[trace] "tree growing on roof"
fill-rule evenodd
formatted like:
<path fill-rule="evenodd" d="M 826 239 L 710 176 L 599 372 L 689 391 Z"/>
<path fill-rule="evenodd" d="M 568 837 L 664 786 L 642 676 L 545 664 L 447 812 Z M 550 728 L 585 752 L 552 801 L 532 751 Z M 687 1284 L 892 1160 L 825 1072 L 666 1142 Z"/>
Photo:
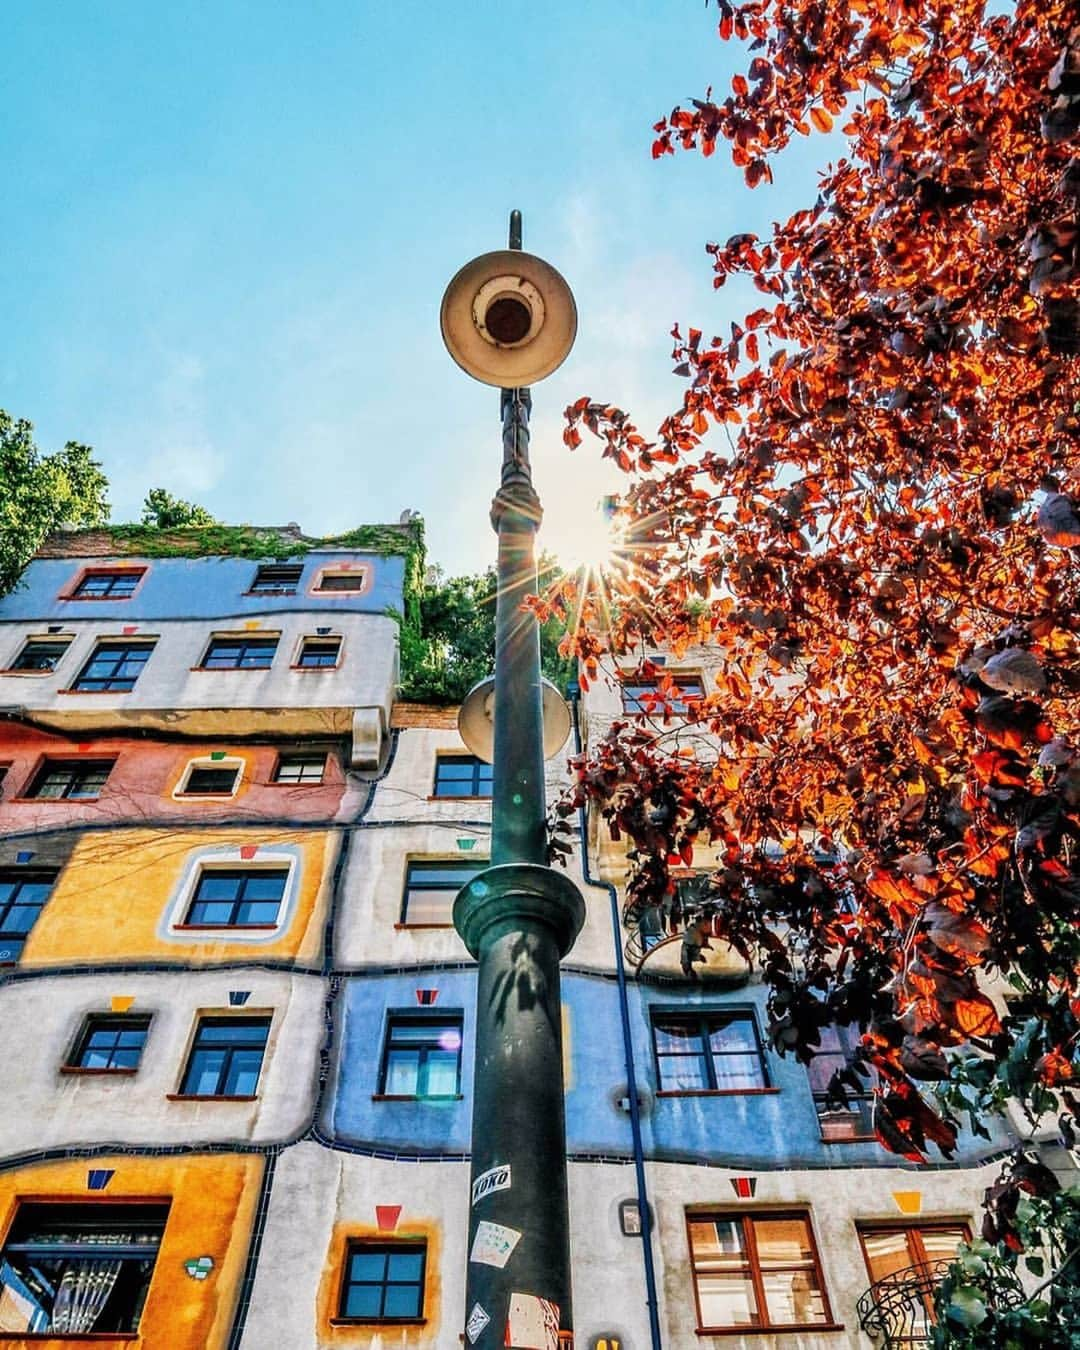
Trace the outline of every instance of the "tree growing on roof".
<path fill-rule="evenodd" d="M 715 287 L 749 277 L 761 301 L 722 337 L 675 326 L 673 358 L 683 400 L 650 439 L 618 407 L 584 397 L 567 410 L 569 447 L 588 429 L 630 479 L 623 506 L 647 545 L 648 570 L 624 581 L 611 640 L 616 646 L 712 644 L 723 657 L 719 677 L 694 713 L 721 747 L 715 761 L 675 752 L 661 671 L 656 717 L 622 721 L 577 764 L 577 785 L 561 812 L 591 801 L 631 847 L 630 914 L 658 905 L 675 927 L 700 916 L 681 913 L 671 871 L 707 840 L 720 852 L 705 906 L 712 930 L 758 961 L 769 986 L 773 1043 L 807 1060 L 830 1022 L 857 1027 L 863 1038 L 855 1060 L 833 1083 L 836 1100 L 875 1074 L 878 1139 L 911 1159 L 952 1150 L 962 1118 L 980 1131 L 985 1110 L 1013 1097 L 1034 1121 L 1056 1115 L 1070 1143 L 1080 1110 L 1080 219 L 1080 28 L 1070 0 L 1023 0 L 1006 10 L 977 0 L 762 0 L 719 3 L 719 37 L 746 45 L 746 71 L 656 123 L 653 156 L 723 149 L 751 187 L 772 180 L 774 158 L 795 138 L 837 130 L 847 141 L 821 177 L 819 198 L 761 237 L 746 232 L 707 246 Z M 1030 1152 L 1020 1151 L 989 1195 L 983 1236 L 991 1245 L 942 1288 L 937 1344 L 958 1347 L 1061 1344 L 1080 1321 L 1077 1200 Z M 1050 1253 L 1036 1299 L 1013 1298 L 1018 1250 L 1041 1241 Z M 1023 1003 L 1003 1018 L 984 990 L 984 972 L 1003 977 Z M 584 627 L 575 640 L 585 679 L 595 676 L 600 640 Z"/>

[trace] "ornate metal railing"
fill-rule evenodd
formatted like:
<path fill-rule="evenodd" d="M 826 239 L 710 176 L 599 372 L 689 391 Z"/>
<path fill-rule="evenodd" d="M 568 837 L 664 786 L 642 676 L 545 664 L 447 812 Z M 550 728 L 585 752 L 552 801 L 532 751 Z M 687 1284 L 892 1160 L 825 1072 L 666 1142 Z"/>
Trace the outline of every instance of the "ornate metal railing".
<path fill-rule="evenodd" d="M 871 1285 L 858 1301 L 857 1312 L 862 1329 L 872 1337 L 882 1341 L 882 1350 L 924 1350 L 931 1345 L 931 1327 L 933 1323 L 933 1294 L 951 1263 L 946 1260 L 937 1260 L 897 1271 Z"/>

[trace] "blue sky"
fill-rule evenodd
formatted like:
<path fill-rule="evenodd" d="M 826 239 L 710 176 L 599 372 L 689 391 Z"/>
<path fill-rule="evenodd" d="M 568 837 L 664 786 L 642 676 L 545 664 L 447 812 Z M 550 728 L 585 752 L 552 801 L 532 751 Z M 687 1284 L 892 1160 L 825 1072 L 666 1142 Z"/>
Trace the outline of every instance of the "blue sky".
<path fill-rule="evenodd" d="M 470 256 L 504 246 L 509 208 L 524 210 L 526 247 L 553 262 L 573 285 L 579 307 L 579 341 L 563 369 L 535 389 L 533 456 L 549 546 L 568 553 L 591 505 L 618 481 L 588 442 L 571 457 L 561 444 L 561 409 L 581 393 L 624 405 L 650 430 L 681 394 L 668 362 L 672 321 L 719 332 L 753 304 L 747 292 L 713 291 L 704 242 L 767 223 L 812 199 L 823 146 L 777 165 L 778 188 L 749 194 L 724 156 L 650 159 L 651 123 L 678 101 L 727 85 L 740 53 L 715 38 L 716 10 L 693 0 L 470 0 L 443 6 L 411 0 L 281 0 L 149 3 L 144 0 L 7 0 L 0 66 L 0 151 L 6 182 L 0 297 L 0 406 L 33 421 L 44 450 L 74 438 L 93 444 L 111 480 L 114 519 L 134 519 L 147 489 L 159 485 L 200 501 L 226 521 L 299 522 L 308 533 L 330 533 L 418 508 L 428 521 L 429 554 L 451 571 L 480 568 L 494 553 L 487 515 L 499 459 L 498 392 L 472 382 L 449 361 L 437 332 L 444 285 Z"/>

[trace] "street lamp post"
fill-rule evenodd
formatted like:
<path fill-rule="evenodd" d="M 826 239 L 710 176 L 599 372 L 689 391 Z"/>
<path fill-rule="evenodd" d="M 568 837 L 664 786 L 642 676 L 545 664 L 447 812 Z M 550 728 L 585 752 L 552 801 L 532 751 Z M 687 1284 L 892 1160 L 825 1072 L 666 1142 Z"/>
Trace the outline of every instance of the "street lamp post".
<path fill-rule="evenodd" d="M 521 251 L 521 217 L 511 215 L 510 250 L 475 259 L 451 283 L 443 303 L 443 334 L 453 357 L 478 379 L 501 387 L 503 458 L 500 484 L 490 516 L 498 538 L 496 641 L 493 711 L 493 815 L 491 864 L 457 894 L 453 922 L 478 965 L 466 1306 L 466 1341 L 479 1350 L 514 1345 L 546 1345 L 532 1330 L 524 1340 L 507 1338 L 508 1328 L 546 1322 L 550 1344 L 572 1329 L 572 1318 L 559 959 L 571 948 L 584 920 L 584 904 L 575 884 L 546 864 L 544 764 L 545 754 L 538 624 L 524 602 L 538 588 L 534 538 L 542 516 L 528 461 L 530 394 L 522 373 L 540 379 L 561 362 L 572 343 L 576 318 L 569 290 L 557 272 Z"/>

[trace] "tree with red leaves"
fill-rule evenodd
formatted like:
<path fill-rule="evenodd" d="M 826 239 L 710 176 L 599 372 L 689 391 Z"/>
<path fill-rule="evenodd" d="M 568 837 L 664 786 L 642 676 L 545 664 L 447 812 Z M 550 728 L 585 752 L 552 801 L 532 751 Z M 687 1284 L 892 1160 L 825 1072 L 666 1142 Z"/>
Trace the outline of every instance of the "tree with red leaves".
<path fill-rule="evenodd" d="M 626 580 L 609 640 L 621 651 L 710 643 L 722 659 L 718 679 L 693 710 L 714 745 L 707 757 L 675 750 L 663 718 L 675 688 L 661 678 L 656 721 L 622 720 L 576 764 L 576 787 L 559 811 L 591 803 L 632 847 L 626 917 L 652 909 L 691 934 L 701 920 L 758 963 L 770 988 L 771 1035 L 776 1046 L 809 1060 L 829 1023 L 859 1028 L 862 1046 L 833 1086 L 838 1101 L 873 1074 L 879 1141 L 912 1159 L 952 1148 L 963 1115 L 974 1125 L 1010 1097 L 1035 1121 L 1054 1111 L 1070 1141 L 1080 1113 L 1080 29 L 1074 0 L 1022 0 L 1006 12 L 977 0 L 764 0 L 738 5 L 719 0 L 721 40 L 745 43 L 749 62 L 723 99 L 709 94 L 656 123 L 653 155 L 725 148 L 751 187 L 772 180 L 771 162 L 794 137 L 840 129 L 847 149 L 823 174 L 818 201 L 771 230 L 708 245 L 717 289 L 733 277 L 750 277 L 762 300 L 722 338 L 674 328 L 675 373 L 686 381 L 681 404 L 648 440 L 621 409 L 584 398 L 567 410 L 566 443 L 575 448 L 587 427 L 631 480 L 623 504 L 647 564 Z M 1019 1151 L 988 1198 L 983 1248 L 942 1289 L 940 1346 L 1064 1345 L 1080 1321 L 1080 1208 L 1031 1152 Z M 698 841 L 718 848 L 721 864 L 687 909 L 671 875 Z M 1050 1254 L 1036 1299 L 1011 1298 L 1020 1249 L 1037 1272 L 1039 1242 Z M 601 648 L 595 629 L 580 629 L 576 648 L 587 680 Z M 986 991 L 994 980 L 1021 1000 L 1007 1017 Z"/>

